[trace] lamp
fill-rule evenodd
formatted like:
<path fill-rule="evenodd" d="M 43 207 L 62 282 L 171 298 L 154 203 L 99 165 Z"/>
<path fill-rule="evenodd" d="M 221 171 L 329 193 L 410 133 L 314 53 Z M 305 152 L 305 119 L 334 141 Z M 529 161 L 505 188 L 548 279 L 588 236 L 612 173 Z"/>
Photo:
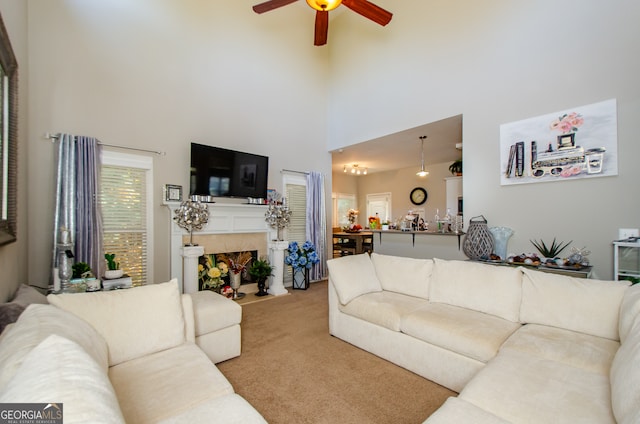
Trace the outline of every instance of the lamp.
<path fill-rule="evenodd" d="M 350 172 L 351 174 L 360 175 L 367 175 L 368 171 L 368 168 L 364 167 L 365 168 L 360 168 L 358 164 L 354 164 L 349 167 L 348 165 L 344 165 L 343 172 L 346 173 Z"/>
<path fill-rule="evenodd" d="M 306 0 L 309 6 L 318 11 L 328 11 L 332 10 L 336 8 L 341 4 L 342 0 Z"/>
<path fill-rule="evenodd" d="M 419 137 L 421 141 L 421 167 L 420 171 L 415 174 L 420 177 L 424 177 L 428 175 L 430 173 L 429 172 L 425 170 L 424 163 L 424 141 L 427 137 L 425 134 L 425 136 L 421 136 Z"/>

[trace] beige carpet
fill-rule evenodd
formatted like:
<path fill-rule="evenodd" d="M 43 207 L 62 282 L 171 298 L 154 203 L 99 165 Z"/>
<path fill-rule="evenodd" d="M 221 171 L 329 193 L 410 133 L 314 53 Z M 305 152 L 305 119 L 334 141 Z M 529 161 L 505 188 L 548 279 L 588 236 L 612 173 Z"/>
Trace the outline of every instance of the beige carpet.
<path fill-rule="evenodd" d="M 243 305 L 242 338 L 242 355 L 217 365 L 230 381 L 237 392 L 250 402 L 271 424 L 286 423 L 395 423 L 421 423 L 450 396 L 455 393 L 330 335 L 328 330 L 327 282 L 313 283 L 307 291 L 295 290 L 288 295 L 257 303 Z"/>

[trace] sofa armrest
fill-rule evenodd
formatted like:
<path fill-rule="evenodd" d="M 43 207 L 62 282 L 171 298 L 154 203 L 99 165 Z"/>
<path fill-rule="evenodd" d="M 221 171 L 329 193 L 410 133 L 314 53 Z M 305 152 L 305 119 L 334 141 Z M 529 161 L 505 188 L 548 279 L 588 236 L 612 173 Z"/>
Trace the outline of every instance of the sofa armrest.
<path fill-rule="evenodd" d="M 181 299 L 182 303 L 183 310 L 185 323 L 185 335 L 188 342 L 195 342 L 195 326 L 193 304 L 192 297 L 188 294 L 183 294 Z"/>

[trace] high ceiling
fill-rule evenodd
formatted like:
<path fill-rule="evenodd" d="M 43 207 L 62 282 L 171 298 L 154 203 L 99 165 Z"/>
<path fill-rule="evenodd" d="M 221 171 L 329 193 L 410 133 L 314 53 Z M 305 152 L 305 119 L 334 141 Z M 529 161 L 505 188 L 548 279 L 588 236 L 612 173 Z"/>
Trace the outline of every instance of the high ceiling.
<path fill-rule="evenodd" d="M 424 142 L 424 153 L 425 167 L 428 171 L 429 164 L 452 162 L 462 157 L 461 147 L 462 139 L 462 114 L 416 127 L 368 141 L 349 146 L 332 152 L 332 172 L 342 172 L 345 164 L 349 167 L 354 164 L 358 164 L 359 168 L 368 168 L 368 174 L 415 166 L 417 172 L 421 162 L 421 147 L 420 136 L 427 136 Z"/>

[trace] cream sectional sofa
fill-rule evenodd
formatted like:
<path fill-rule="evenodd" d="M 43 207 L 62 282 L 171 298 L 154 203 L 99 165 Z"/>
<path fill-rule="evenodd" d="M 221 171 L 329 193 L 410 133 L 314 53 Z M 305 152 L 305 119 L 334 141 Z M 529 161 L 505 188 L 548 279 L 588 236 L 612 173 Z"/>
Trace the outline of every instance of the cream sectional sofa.
<path fill-rule="evenodd" d="M 331 334 L 457 392 L 459 396 L 451 398 L 425 422 L 431 423 L 640 423 L 640 284 L 631 287 L 625 282 L 581 279 L 522 268 L 505 267 L 466 261 L 403 258 L 372 253 L 329 260 L 329 326 Z"/>
<path fill-rule="evenodd" d="M 239 306 L 232 301 L 210 292 L 187 295 L 180 294 L 176 279 L 169 282 L 116 291 L 74 294 L 48 295 L 49 305 L 31 305 L 0 335 L 0 403 L 63 403 L 64 423 L 266 423 L 263 417 L 238 394 L 212 361 L 239 355 Z M 213 343 L 217 341 L 222 345 L 217 353 Z M 201 340 L 202 347 L 197 344 L 196 333 Z"/>

